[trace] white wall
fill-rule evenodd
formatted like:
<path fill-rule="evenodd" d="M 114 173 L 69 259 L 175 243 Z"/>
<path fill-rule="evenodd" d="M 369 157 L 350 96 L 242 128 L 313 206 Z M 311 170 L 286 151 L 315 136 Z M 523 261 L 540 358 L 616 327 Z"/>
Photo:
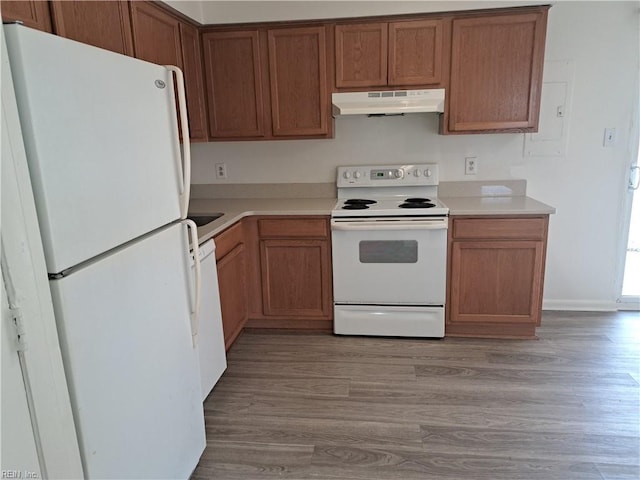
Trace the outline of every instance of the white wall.
<path fill-rule="evenodd" d="M 439 163 L 442 180 L 464 180 L 464 156 L 479 156 L 479 179 L 522 178 L 528 180 L 528 195 L 558 208 L 551 220 L 545 290 L 546 307 L 596 309 L 614 308 L 617 295 L 616 280 L 627 169 L 637 151 L 638 132 L 639 12 L 638 2 L 560 2 L 550 9 L 545 60 L 573 60 L 575 71 L 568 140 L 565 155 L 559 158 L 523 157 L 523 134 L 439 136 L 436 116 L 420 115 L 389 118 L 338 118 L 335 122 L 335 139 L 259 142 L 231 142 L 194 145 L 194 183 L 216 183 L 213 164 L 224 161 L 228 168 L 228 183 L 295 182 L 333 182 L 337 165 L 417 161 Z M 358 15 L 379 14 L 382 3 L 388 7 L 394 2 L 361 2 Z M 617 128 L 617 142 L 613 148 L 603 148 L 602 141 L 605 127 Z M 325 5 L 333 17 L 341 1 Z M 318 2 L 309 2 L 310 16 L 316 12 Z M 204 3 L 205 16 L 215 6 Z M 482 9 L 487 3 L 478 1 L 477 7 Z"/>

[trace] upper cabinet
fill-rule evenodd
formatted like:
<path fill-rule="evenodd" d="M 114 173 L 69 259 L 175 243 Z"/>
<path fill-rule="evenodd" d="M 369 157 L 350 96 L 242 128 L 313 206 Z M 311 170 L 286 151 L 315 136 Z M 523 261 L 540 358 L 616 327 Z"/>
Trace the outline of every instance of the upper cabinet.
<path fill-rule="evenodd" d="M 452 32 L 451 66 L 450 87 L 448 93 L 448 120 L 445 124 L 446 133 L 479 133 L 493 131 L 537 131 L 539 113 L 547 14 L 548 7 L 541 7 L 537 10 L 520 13 L 481 15 L 453 19 Z"/>
<path fill-rule="evenodd" d="M 47 1 L 21 0 L 17 1 L 1 1 L 0 8 L 2 16 L 2 20 L 6 22 L 17 21 L 21 21 L 26 26 L 48 32 L 52 32 L 52 26 L 49 5 Z"/>
<path fill-rule="evenodd" d="M 211 139 L 323 138 L 331 135 L 329 91 L 328 86 L 326 26 L 298 26 L 287 28 L 263 28 L 208 31 L 202 34 L 210 126 L 209 131 Z"/>
<path fill-rule="evenodd" d="M 388 44 L 388 23 L 369 23 L 362 24 L 336 25 L 335 30 L 335 45 L 336 53 L 335 58 L 336 84 L 337 88 L 387 86 Z"/>
<path fill-rule="evenodd" d="M 222 140 L 259 140 L 317 138 L 332 138 L 331 92 L 338 91 L 445 88 L 445 112 L 440 115 L 440 134 L 451 134 L 517 132 L 536 132 L 538 127 L 548 6 L 536 6 L 429 14 L 388 16 L 375 19 L 337 19 L 333 21 L 287 22 L 198 27 L 187 18 L 157 1 L 44 1 L 0 1 L 3 21 L 20 20 L 26 25 L 86 43 L 162 65 L 176 65 L 184 71 L 190 135 L 193 141 Z"/>
<path fill-rule="evenodd" d="M 403 86 L 440 84 L 442 80 L 443 60 L 443 51 L 444 21 L 439 19 L 426 20 L 399 22 L 393 22 L 389 24 L 389 84 Z"/>
<path fill-rule="evenodd" d="M 126 55 L 133 56 L 133 44 L 131 30 L 131 24 L 128 1 L 51 1 L 54 29 L 58 35 Z"/>
<path fill-rule="evenodd" d="M 338 89 L 405 86 L 437 86 L 443 83 L 445 34 L 446 20 L 439 18 L 408 21 L 336 25 L 335 30 L 335 43 L 336 53 L 335 57 L 336 85 Z"/>
<path fill-rule="evenodd" d="M 186 99 L 188 106 L 188 116 L 191 141 L 195 140 L 206 141 L 208 136 L 207 127 L 207 122 L 206 103 L 204 93 L 204 79 L 200 36 L 198 28 L 184 22 L 180 22 L 180 32 L 183 70 L 185 78 Z"/>
<path fill-rule="evenodd" d="M 262 92 L 263 76 L 260 55 L 260 32 L 255 29 L 249 30 L 210 32 L 202 34 L 205 71 L 207 86 L 209 118 L 209 132 L 211 137 L 220 138 L 265 137 L 265 121 Z"/>
<path fill-rule="evenodd" d="M 179 20 L 153 4 L 148 2 L 130 2 L 135 50 L 135 56 L 146 61 L 162 65 L 174 65 L 182 68 L 182 58 Z"/>
<path fill-rule="evenodd" d="M 173 65 L 182 69 L 184 74 L 190 134 L 191 140 L 206 140 L 206 119 L 204 103 L 201 56 L 199 48 L 198 30 L 152 3 L 135 1 L 130 3 L 135 56 L 143 60 L 162 65 Z"/>
<path fill-rule="evenodd" d="M 324 25 L 311 27 L 274 29 L 268 31 L 269 76 L 271 91 L 272 130 L 274 136 L 324 135 L 329 134 L 328 121 L 328 92 L 326 75 L 327 71 L 325 29 Z"/>

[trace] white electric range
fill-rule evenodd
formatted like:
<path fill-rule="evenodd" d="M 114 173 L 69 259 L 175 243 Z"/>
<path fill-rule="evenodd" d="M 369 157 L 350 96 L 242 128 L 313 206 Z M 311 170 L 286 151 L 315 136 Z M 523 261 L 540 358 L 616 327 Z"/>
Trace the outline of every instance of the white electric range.
<path fill-rule="evenodd" d="M 331 215 L 334 301 L 334 334 L 426 337 L 443 337 L 446 290 L 446 272 L 448 209 L 437 197 L 438 179 L 438 166 L 434 164 L 339 167 L 337 173 L 338 201 Z"/>

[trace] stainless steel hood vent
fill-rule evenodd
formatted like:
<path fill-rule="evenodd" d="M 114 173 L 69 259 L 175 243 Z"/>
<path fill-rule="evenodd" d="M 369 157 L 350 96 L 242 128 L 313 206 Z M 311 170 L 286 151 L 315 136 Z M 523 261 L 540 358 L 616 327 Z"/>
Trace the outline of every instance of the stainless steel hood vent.
<path fill-rule="evenodd" d="M 411 90 L 364 92 L 332 93 L 333 116 L 346 115 L 392 115 L 408 113 L 444 112 L 445 89 L 429 89 L 427 90 Z"/>

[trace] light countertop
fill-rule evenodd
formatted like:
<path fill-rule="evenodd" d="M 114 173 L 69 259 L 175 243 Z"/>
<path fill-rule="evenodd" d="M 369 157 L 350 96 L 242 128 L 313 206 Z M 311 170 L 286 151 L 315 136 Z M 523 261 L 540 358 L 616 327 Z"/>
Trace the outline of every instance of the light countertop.
<path fill-rule="evenodd" d="M 190 201 L 189 215 L 208 215 L 218 212 L 225 214 L 216 220 L 208 224 L 198 228 L 199 241 L 203 242 L 221 232 L 245 216 L 260 215 L 329 215 L 337 202 L 336 198 L 197 198 Z M 524 195 L 514 196 L 466 196 L 438 197 L 450 210 L 450 215 L 524 215 L 547 214 L 555 214 L 555 208 Z"/>
<path fill-rule="evenodd" d="M 199 241 L 203 242 L 221 232 L 245 216 L 260 215 L 330 215 L 331 211 L 335 206 L 337 199 L 333 198 L 230 198 L 206 199 L 198 198 L 190 200 L 189 215 L 209 215 L 220 211 L 223 216 L 208 224 L 198 228 Z"/>
<path fill-rule="evenodd" d="M 450 215 L 518 215 L 555 214 L 555 208 L 527 196 L 520 195 L 518 196 L 485 196 L 453 197 L 439 197 L 439 200 L 447 206 L 450 210 Z"/>

